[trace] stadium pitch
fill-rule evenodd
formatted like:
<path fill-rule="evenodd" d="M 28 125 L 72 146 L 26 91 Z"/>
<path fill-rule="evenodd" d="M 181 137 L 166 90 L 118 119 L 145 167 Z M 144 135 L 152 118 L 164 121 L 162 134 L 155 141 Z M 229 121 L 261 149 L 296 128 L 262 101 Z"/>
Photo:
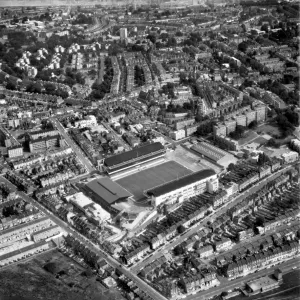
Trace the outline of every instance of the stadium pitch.
<path fill-rule="evenodd" d="M 160 165 L 141 171 L 115 181 L 133 195 L 135 200 L 138 202 L 145 200 L 144 191 L 155 187 L 174 180 L 181 177 L 192 173 L 192 171 L 181 165 L 173 161 L 169 161 Z"/>

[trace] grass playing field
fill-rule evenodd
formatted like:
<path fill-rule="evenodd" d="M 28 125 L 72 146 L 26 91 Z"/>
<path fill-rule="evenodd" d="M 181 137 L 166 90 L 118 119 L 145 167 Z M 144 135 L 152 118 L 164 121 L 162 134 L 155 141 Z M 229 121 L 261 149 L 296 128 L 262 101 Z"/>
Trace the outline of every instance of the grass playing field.
<path fill-rule="evenodd" d="M 139 172 L 120 179 L 116 182 L 123 187 L 128 191 L 133 194 L 136 201 L 141 201 L 145 199 L 143 192 L 144 191 L 162 184 L 166 183 L 183 176 L 192 173 L 192 171 L 177 163 L 173 161 L 169 161 L 162 164 Z"/>

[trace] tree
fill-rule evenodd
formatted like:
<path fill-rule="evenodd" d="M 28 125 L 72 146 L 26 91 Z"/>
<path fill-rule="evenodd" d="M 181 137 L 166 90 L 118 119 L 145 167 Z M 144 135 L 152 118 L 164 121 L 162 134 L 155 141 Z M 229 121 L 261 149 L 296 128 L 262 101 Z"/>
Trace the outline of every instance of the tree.
<path fill-rule="evenodd" d="M 175 38 L 173 37 L 172 37 L 168 39 L 167 44 L 168 47 L 175 47 L 177 44 L 177 42 Z"/>
<path fill-rule="evenodd" d="M 271 138 L 266 144 L 267 147 L 278 148 L 279 146 L 278 142 L 277 144 L 274 138 Z"/>
<path fill-rule="evenodd" d="M 12 90 L 16 90 L 17 86 L 14 82 L 10 81 L 9 81 L 6 86 L 6 89 Z"/>
<path fill-rule="evenodd" d="M 177 245 L 174 249 L 174 253 L 176 256 L 181 255 L 184 253 L 184 250 L 182 246 L 181 245 Z"/>
<path fill-rule="evenodd" d="M 177 229 L 179 234 L 180 234 L 184 233 L 186 229 L 183 225 L 179 225 L 179 227 Z"/>
<path fill-rule="evenodd" d="M 248 127 L 249 129 L 253 129 L 257 128 L 258 122 L 255 120 L 253 120 L 253 121 L 249 123 Z"/>
<path fill-rule="evenodd" d="M 234 164 L 232 163 L 230 163 L 227 168 L 227 170 L 228 172 L 233 170 L 234 168 Z"/>
<path fill-rule="evenodd" d="M 261 31 L 266 31 L 264 32 L 268 33 L 269 29 L 268 25 L 266 24 L 265 24 L 261 26 Z"/>
<path fill-rule="evenodd" d="M 152 34 L 150 34 L 147 36 L 147 40 L 148 38 L 154 45 L 156 42 L 156 35 Z"/>
<path fill-rule="evenodd" d="M 45 270 L 53 274 L 53 275 L 57 274 L 60 270 L 59 266 L 54 262 L 49 262 L 51 263 L 47 263 L 44 267 Z"/>
<path fill-rule="evenodd" d="M 32 82 L 27 86 L 26 91 L 32 93 L 41 93 L 42 91 L 42 85 L 38 82 Z"/>
<path fill-rule="evenodd" d="M 255 221 L 256 225 L 256 226 L 263 227 L 265 223 L 265 218 L 261 216 L 257 216 L 259 217 L 256 217 L 256 223 Z"/>

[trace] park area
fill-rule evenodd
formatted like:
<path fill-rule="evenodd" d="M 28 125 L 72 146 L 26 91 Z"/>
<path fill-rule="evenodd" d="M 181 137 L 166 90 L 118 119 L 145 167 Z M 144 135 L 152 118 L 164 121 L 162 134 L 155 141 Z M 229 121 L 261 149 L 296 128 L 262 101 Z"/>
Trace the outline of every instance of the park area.
<path fill-rule="evenodd" d="M 174 180 L 178 178 L 192 173 L 193 172 L 181 165 L 173 161 L 169 161 L 162 164 L 139 172 L 120 179 L 116 182 L 123 187 L 134 196 L 135 201 L 141 201 L 145 200 L 144 191 L 155 187 Z"/>
<path fill-rule="evenodd" d="M 112 289 L 108 291 L 101 283 L 97 281 L 95 275 L 86 277 L 84 268 L 70 258 L 65 256 L 57 250 L 53 250 L 49 252 L 41 254 L 23 263 L 19 263 L 0 270 L 0 299 L 19 300 L 99 300 L 115 300 L 124 299 L 117 290 Z M 54 266 L 46 271 L 44 267 L 50 263 Z"/>
<path fill-rule="evenodd" d="M 274 138 L 281 136 L 281 133 L 278 127 L 278 126 L 270 124 L 264 124 L 262 125 L 257 127 L 256 132 L 259 134 L 268 134 Z"/>

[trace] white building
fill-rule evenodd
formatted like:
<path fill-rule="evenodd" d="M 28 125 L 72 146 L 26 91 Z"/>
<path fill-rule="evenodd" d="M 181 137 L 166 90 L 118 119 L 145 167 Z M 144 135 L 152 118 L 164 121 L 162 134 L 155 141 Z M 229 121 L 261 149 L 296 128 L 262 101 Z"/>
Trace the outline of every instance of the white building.
<path fill-rule="evenodd" d="M 289 151 L 291 152 L 283 153 L 281 156 L 284 162 L 287 163 L 295 162 L 297 159 L 298 161 L 299 155 L 298 153 L 294 151 Z"/>
<path fill-rule="evenodd" d="M 97 126 L 97 121 L 96 117 L 92 115 L 90 115 L 86 116 L 83 120 L 76 121 L 75 123 L 75 127 L 80 128 L 90 127 Z"/>
<path fill-rule="evenodd" d="M 146 196 L 151 198 L 152 205 L 156 206 L 156 207 L 163 203 L 167 203 L 170 204 L 178 202 L 182 202 L 192 197 L 203 193 L 208 190 L 208 183 L 211 179 L 211 188 L 217 187 L 215 181 L 219 181 L 214 170 L 210 169 L 206 169 L 182 177 L 170 182 L 161 185 L 153 188 L 144 192 Z"/>
<path fill-rule="evenodd" d="M 102 222 L 107 220 L 111 218 L 110 214 L 105 210 L 98 204 L 94 202 L 89 198 L 85 196 L 82 192 L 75 194 L 67 197 L 65 198 L 77 208 L 83 212 L 84 212 L 87 217 L 91 217 L 96 219 Z"/>
<path fill-rule="evenodd" d="M 120 37 L 121 41 L 125 41 L 127 38 L 128 37 L 127 28 L 120 28 Z"/>
<path fill-rule="evenodd" d="M 186 137 L 185 132 L 185 130 L 184 129 L 180 129 L 180 130 L 170 132 L 169 135 L 172 139 L 177 140 L 178 140 L 182 139 Z"/>

